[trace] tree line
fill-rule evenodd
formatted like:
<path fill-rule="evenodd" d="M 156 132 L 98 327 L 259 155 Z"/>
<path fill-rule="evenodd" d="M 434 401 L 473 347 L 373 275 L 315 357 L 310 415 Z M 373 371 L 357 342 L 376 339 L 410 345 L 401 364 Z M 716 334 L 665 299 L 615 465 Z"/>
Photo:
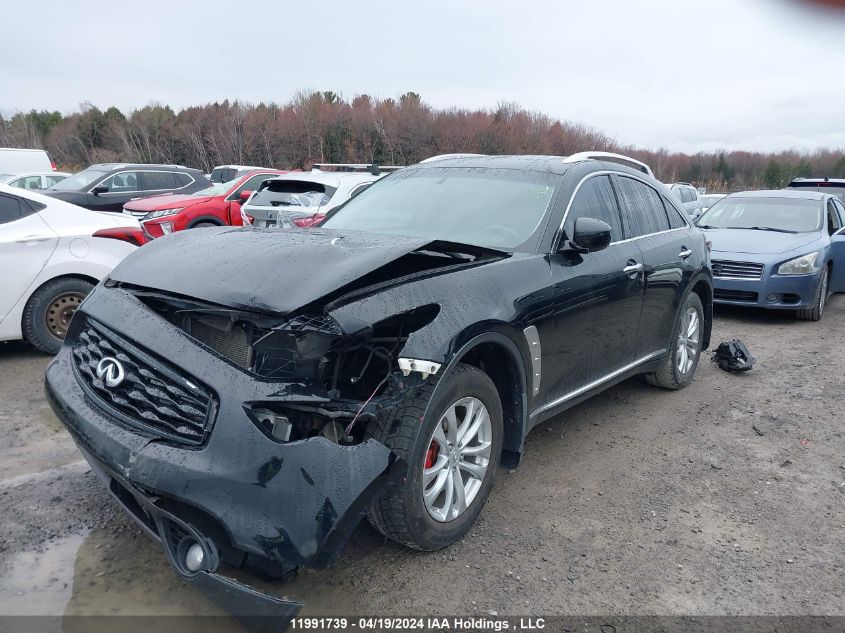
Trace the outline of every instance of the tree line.
<path fill-rule="evenodd" d="M 113 106 L 103 111 L 88 103 L 69 115 L 44 110 L 0 116 L 0 147 L 46 148 L 61 167 L 72 171 L 99 162 L 178 163 L 208 171 L 217 164 L 243 164 L 282 168 L 309 168 L 313 163 L 328 162 L 409 165 L 436 154 L 463 152 L 490 154 L 535 154 L 566 155 L 585 150 L 617 151 L 647 162 L 663 182 L 685 181 L 716 191 L 782 187 L 796 176 L 845 177 L 845 151 L 823 149 L 809 154 L 790 150 L 773 153 L 729 151 L 689 154 L 622 145 L 602 132 L 581 124 L 558 120 L 511 103 L 502 103 L 493 109 L 433 108 L 412 91 L 393 99 L 360 95 L 348 100 L 331 91 L 301 91 L 285 104 L 261 103 L 257 105 L 227 101 L 186 108 L 177 112 L 169 106 L 154 104 L 126 113 Z"/>

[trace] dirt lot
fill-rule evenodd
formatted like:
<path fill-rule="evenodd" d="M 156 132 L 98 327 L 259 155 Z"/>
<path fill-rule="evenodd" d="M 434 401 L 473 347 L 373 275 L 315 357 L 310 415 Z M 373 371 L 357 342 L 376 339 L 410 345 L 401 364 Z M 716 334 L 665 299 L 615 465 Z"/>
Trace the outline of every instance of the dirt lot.
<path fill-rule="evenodd" d="M 633 379 L 537 428 L 529 437 L 523 465 L 515 472 L 500 471 L 493 495 L 477 526 L 463 542 L 436 554 L 419 553 L 385 542 L 366 524 L 360 527 L 335 570 L 303 571 L 292 584 L 261 587 L 306 600 L 305 613 L 422 614 L 587 614 L 700 614 L 845 615 L 845 353 L 845 296 L 836 296 L 821 323 L 797 322 L 787 315 L 734 310 L 719 310 L 713 340 L 741 336 L 760 362 L 748 375 L 730 375 L 703 361 L 696 382 L 684 392 L 662 392 Z M 88 469 L 42 398 L 42 375 L 48 360 L 23 344 L 0 344 L 0 530 L 0 614 L 162 614 L 213 613 L 214 608 L 170 571 L 161 551 L 123 516 Z"/>

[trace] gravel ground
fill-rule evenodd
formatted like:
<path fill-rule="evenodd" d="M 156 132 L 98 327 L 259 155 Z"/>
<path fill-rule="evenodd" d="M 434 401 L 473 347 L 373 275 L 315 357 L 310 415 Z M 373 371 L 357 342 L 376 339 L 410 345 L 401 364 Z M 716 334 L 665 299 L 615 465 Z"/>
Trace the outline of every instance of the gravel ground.
<path fill-rule="evenodd" d="M 538 427 L 529 435 L 524 462 L 517 471 L 500 470 L 490 502 L 468 538 L 442 552 L 421 554 L 386 542 L 364 523 L 335 569 L 318 571 L 303 570 L 295 581 L 282 585 L 255 584 L 276 593 L 305 599 L 305 613 L 386 614 L 553 614 L 845 615 L 845 439 L 843 421 L 845 366 L 841 332 L 845 331 L 845 296 L 835 296 L 821 323 L 798 322 L 785 314 L 723 309 L 718 311 L 713 341 L 740 336 L 759 360 L 747 375 L 730 375 L 703 361 L 694 384 L 682 392 L 664 392 L 632 379 Z M 48 359 L 21 343 L 0 344 L 0 491 L 0 614 L 171 614 L 216 613 L 214 607 L 172 573 L 158 547 L 128 521 L 103 490 L 43 400 L 42 378 Z"/>

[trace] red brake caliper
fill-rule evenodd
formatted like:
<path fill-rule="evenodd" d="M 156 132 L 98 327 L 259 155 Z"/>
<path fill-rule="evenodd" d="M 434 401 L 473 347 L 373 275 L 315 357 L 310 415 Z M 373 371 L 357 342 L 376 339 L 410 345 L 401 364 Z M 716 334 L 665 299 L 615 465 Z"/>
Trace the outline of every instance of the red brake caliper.
<path fill-rule="evenodd" d="M 428 469 L 432 468 L 434 464 L 439 451 L 439 446 L 433 441 L 427 451 L 426 455 L 425 464 L 425 468 Z"/>

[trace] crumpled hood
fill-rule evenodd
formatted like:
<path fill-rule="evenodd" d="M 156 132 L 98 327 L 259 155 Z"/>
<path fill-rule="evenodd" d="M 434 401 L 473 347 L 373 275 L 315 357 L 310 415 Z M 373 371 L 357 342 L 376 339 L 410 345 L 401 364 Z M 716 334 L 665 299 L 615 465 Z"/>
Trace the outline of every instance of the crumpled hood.
<path fill-rule="evenodd" d="M 183 207 L 187 207 L 195 204 L 208 202 L 213 197 L 205 196 L 195 196 L 183 194 L 164 194 L 155 196 L 132 200 L 124 204 L 124 208 L 135 211 L 151 211 Z"/>
<path fill-rule="evenodd" d="M 202 230 L 177 232 L 149 243 L 125 259 L 112 271 L 110 278 L 115 281 L 181 295 L 220 305 L 286 314 L 316 301 L 388 263 L 429 244 L 431 240 L 377 234 L 314 229 L 245 229 L 229 227 L 210 227 Z"/>
<path fill-rule="evenodd" d="M 736 229 L 705 229 L 706 237 L 712 244 L 711 252 L 724 252 L 754 254 L 780 254 L 796 249 L 816 241 L 819 237 L 819 233 L 799 233 L 795 234 L 756 230 Z"/>

